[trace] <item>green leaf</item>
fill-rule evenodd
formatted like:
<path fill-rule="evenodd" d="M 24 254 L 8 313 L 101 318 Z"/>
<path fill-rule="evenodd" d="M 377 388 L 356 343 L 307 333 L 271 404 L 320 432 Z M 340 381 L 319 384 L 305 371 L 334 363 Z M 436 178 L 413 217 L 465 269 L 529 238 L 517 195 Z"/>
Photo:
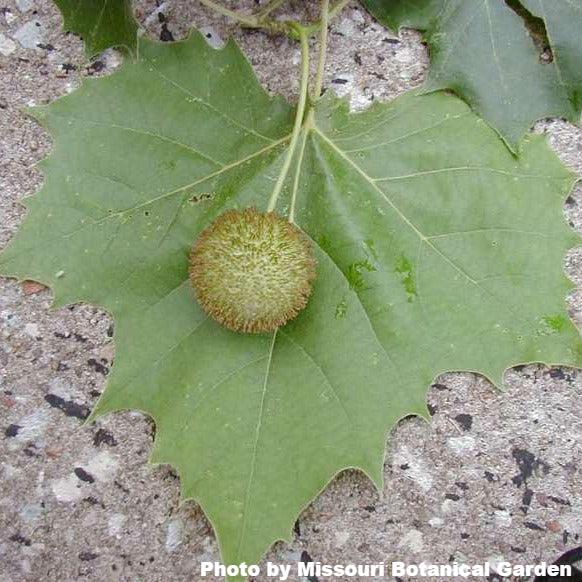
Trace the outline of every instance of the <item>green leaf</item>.
<path fill-rule="evenodd" d="M 411 0 L 405 1 L 396 0 L 392 1 L 384 0 L 362 0 L 363 4 L 374 16 L 377 19 L 393 30 L 397 30 L 401 27 L 415 28 L 423 31 L 428 29 L 437 15 L 441 11 L 444 4 L 443 0 Z"/>
<path fill-rule="evenodd" d="M 65 30 L 74 32 L 83 38 L 88 56 L 92 57 L 110 47 L 123 47 L 134 53 L 137 43 L 137 23 L 134 18 L 131 4 L 131 0 L 116 0 L 112 3 L 108 0 L 54 0 L 63 15 Z"/>
<path fill-rule="evenodd" d="M 393 29 L 404 26 L 423 30 L 430 48 L 431 66 L 424 90 L 428 92 L 443 89 L 450 89 L 461 97 L 480 115 L 496 128 L 513 149 L 535 121 L 545 117 L 563 117 L 574 122 L 579 121 L 582 108 L 582 36 L 579 31 L 582 20 L 582 4 L 569 0 L 521 0 L 522 7 L 515 1 L 520 12 L 525 7 L 535 17 L 541 18 L 545 24 L 553 57 L 553 62 L 544 64 L 522 18 L 506 2 L 495 0 L 363 0 L 368 9 L 382 22 Z"/>
<path fill-rule="evenodd" d="M 353 116 L 345 103 L 330 96 L 323 99 L 304 127 L 305 146 L 293 162 L 298 167 L 297 222 L 315 242 L 319 264 L 315 290 L 307 308 L 294 322 L 268 336 L 239 335 L 225 330 L 201 313 L 188 282 L 188 252 L 199 231 L 227 208 L 255 205 L 265 209 L 288 146 L 294 112 L 284 100 L 266 95 L 234 42 L 216 52 L 196 33 L 187 41 L 166 45 L 140 40 L 139 59 L 106 78 L 86 80 L 82 88 L 35 113 L 54 134 L 54 151 L 43 164 L 47 180 L 41 193 L 27 200 L 29 213 L 16 238 L 0 257 L 0 271 L 11 276 L 40 280 L 53 286 L 57 306 L 81 300 L 102 305 L 115 316 L 116 362 L 94 416 L 121 409 L 139 409 L 154 417 L 158 428 L 152 460 L 174 464 L 180 473 L 184 498 L 196 498 L 214 525 L 225 562 L 257 562 L 275 539 L 290 539 L 292 525 L 303 508 L 345 467 L 359 467 L 380 487 L 386 432 L 408 413 L 426 414 L 425 391 L 436 375 L 447 370 L 475 370 L 499 383 L 507 365 L 541 361 L 574 365 L 582 362 L 580 337 L 565 311 L 564 300 L 571 286 L 562 272 L 563 256 L 579 240 L 564 222 L 561 205 L 574 180 L 539 135 L 526 138 L 518 159 L 459 99 L 440 93 L 420 97 L 408 96 Z M 290 176 L 282 194 L 288 205 L 294 178 Z"/>

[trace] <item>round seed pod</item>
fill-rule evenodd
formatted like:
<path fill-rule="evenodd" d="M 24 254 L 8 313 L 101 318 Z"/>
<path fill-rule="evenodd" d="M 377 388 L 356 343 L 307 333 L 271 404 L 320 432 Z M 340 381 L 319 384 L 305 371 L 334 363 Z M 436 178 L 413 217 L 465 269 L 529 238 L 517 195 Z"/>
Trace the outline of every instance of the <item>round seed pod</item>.
<path fill-rule="evenodd" d="M 205 311 L 218 322 L 234 331 L 250 333 L 265 333 L 273 331 L 284 325 L 299 314 L 307 304 L 316 274 L 316 262 L 310 240 L 299 228 L 274 212 L 261 212 L 253 208 L 241 210 L 230 210 L 222 214 L 200 234 L 192 249 L 190 257 L 190 278 L 199 302 Z"/>

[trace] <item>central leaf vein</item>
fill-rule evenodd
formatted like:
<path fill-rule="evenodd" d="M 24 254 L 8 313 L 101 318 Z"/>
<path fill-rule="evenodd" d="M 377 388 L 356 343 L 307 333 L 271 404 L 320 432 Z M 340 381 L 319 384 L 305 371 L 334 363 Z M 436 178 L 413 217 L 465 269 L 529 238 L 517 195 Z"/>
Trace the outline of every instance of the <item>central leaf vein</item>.
<path fill-rule="evenodd" d="M 273 356 L 277 335 L 277 331 L 275 331 L 271 341 L 265 373 L 259 408 L 254 440 L 247 488 L 245 494 L 245 498 L 243 506 L 243 520 L 241 525 L 237 552 L 237 556 L 241 556 L 242 543 L 245 538 L 248 521 L 248 512 L 256 466 L 257 458 L 257 452 L 260 438 L 264 412 L 264 406 L 268 387 L 268 383 L 271 370 Z"/>

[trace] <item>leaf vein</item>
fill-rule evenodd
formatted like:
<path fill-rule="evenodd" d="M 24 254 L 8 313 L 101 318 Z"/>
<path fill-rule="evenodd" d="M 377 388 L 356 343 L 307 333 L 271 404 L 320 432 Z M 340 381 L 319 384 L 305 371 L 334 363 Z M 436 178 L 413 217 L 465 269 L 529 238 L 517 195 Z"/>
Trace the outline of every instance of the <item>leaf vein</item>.
<path fill-rule="evenodd" d="M 52 116 L 71 121 L 71 120 L 82 124 L 86 123 L 93 125 L 112 129 L 116 129 L 154 138 L 177 146 L 187 150 L 208 161 L 219 167 L 225 167 L 225 163 L 217 161 L 210 156 L 184 143 L 151 131 L 121 125 L 112 123 L 108 123 L 92 120 L 78 118 L 70 116 L 64 116 L 52 113 Z"/>
<path fill-rule="evenodd" d="M 246 532 L 248 521 L 248 514 L 249 506 L 256 467 L 258 445 L 260 440 L 261 430 L 263 421 L 264 407 L 271 368 L 277 332 L 276 330 L 273 335 L 270 347 L 261 397 L 259 408 L 252 454 L 251 464 L 243 509 L 243 519 L 240 531 L 239 540 L 237 550 L 237 558 L 240 557 L 242 545 Z"/>
<path fill-rule="evenodd" d="M 162 79 L 193 99 L 211 111 L 215 113 L 233 125 L 234 125 L 245 131 L 246 133 L 251 134 L 265 141 L 272 142 L 276 141 L 243 124 L 212 105 L 199 96 L 193 93 L 160 71 L 150 59 L 144 58 L 143 60 L 148 62 L 151 66 L 151 70 L 157 74 Z"/>

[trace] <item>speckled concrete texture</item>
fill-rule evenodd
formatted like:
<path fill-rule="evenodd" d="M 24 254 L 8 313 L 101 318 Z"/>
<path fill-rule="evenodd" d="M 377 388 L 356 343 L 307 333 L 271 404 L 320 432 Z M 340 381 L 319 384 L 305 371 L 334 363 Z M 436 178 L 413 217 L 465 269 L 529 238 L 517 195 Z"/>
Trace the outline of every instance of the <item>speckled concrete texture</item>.
<path fill-rule="evenodd" d="M 137 413 L 116 414 L 84 427 L 83 421 L 103 389 L 115 354 L 110 316 L 86 304 L 51 311 L 51 292 L 38 286 L 3 279 L 0 287 L 0 582 L 56 581 L 198 581 L 200 560 L 220 560 L 211 527 L 195 503 L 179 504 L 179 481 L 170 467 L 147 464 L 155 429 L 148 419 Z M 398 559 L 414 563 L 478 562 L 508 560 L 519 564 L 554 560 L 566 550 L 582 544 L 582 376 L 575 370 L 530 366 L 507 371 L 505 392 L 472 374 L 456 373 L 437 378 L 428 393 L 432 422 L 411 418 L 401 421 L 387 444 L 384 491 L 380 496 L 365 477 L 355 472 L 344 472 L 299 518 L 291 544 L 276 544 L 267 558 L 283 563 L 312 559 L 326 563 L 374 563 Z M 121 62 L 113 50 L 91 63 L 86 62 L 79 39 L 61 32 L 61 18 L 50 0 L 0 0 L 0 248 L 7 244 L 24 216 L 20 200 L 38 190 L 43 178 L 33 165 L 50 151 L 50 137 L 21 111 L 26 105 L 49 102 L 75 88 L 83 76 L 109 74 Z M 362 109 L 375 99 L 387 100 L 422 83 L 427 68 L 427 53 L 417 32 L 402 31 L 397 35 L 384 30 L 354 3 L 332 24 L 325 86 L 350 97 L 353 108 Z M 135 11 L 147 34 L 166 40 L 183 38 L 191 26 L 201 27 L 212 44 L 233 35 L 245 50 L 266 88 L 295 99 L 299 48 L 287 39 L 240 29 L 189 0 L 139 0 Z M 546 133 L 554 149 L 571 168 L 582 174 L 582 131 L 560 120 L 540 122 L 534 130 Z M 565 203 L 565 220 L 582 233 L 582 188 L 577 188 Z M 582 286 L 582 254 L 574 249 L 565 259 L 565 269 L 576 283 Z M 317 2 L 289 2 L 286 13 L 291 16 L 316 15 Z M 582 296 L 575 290 L 567 301 L 574 320 L 582 324 Z M 257 4 L 250 0 L 235 5 L 250 9 Z"/>

